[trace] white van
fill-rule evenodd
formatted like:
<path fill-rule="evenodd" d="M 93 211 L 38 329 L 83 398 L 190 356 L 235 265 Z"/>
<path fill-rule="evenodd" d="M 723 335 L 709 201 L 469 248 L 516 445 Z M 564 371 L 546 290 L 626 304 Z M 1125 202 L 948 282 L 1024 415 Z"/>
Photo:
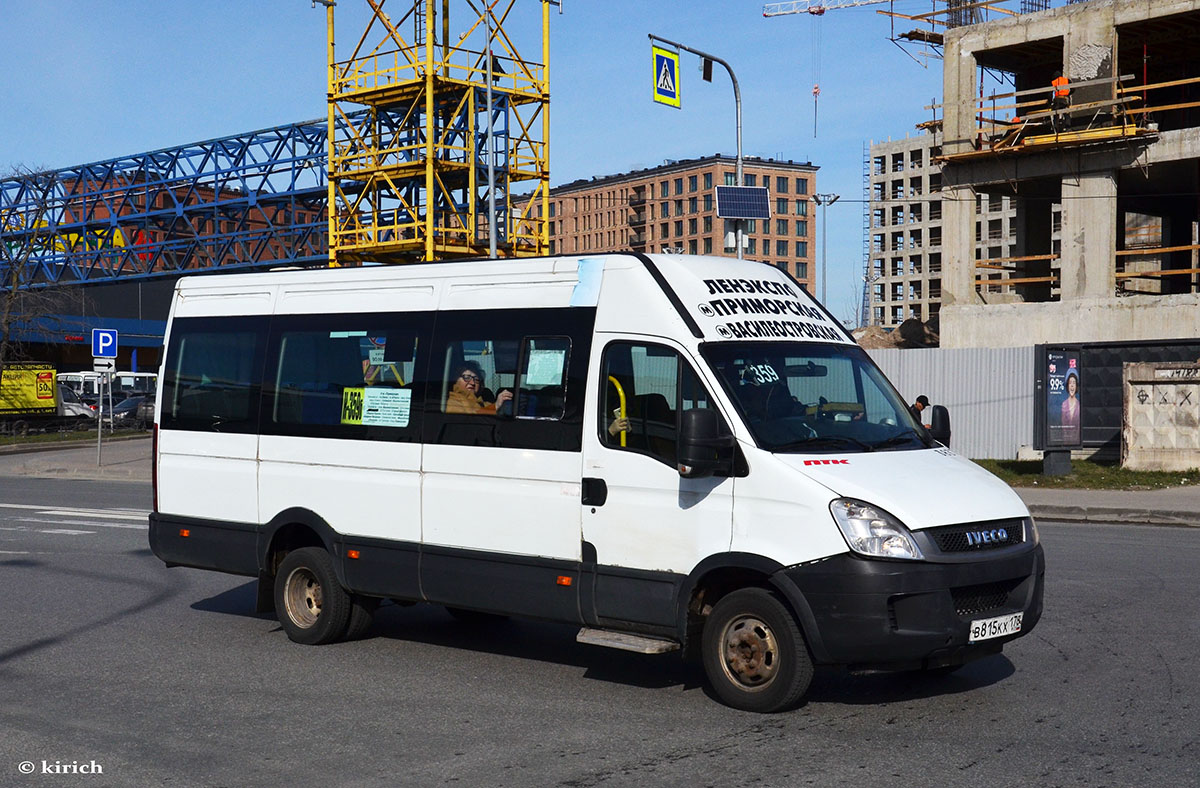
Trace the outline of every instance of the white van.
<path fill-rule="evenodd" d="M 459 614 L 524 616 L 579 625 L 581 641 L 651 653 L 675 650 L 700 658 L 717 695 L 735 708 L 766 712 L 798 704 L 818 663 L 861 669 L 951 670 L 1030 631 L 1042 613 L 1044 558 L 1033 521 L 1021 500 L 999 480 L 935 442 L 869 358 L 837 323 L 784 272 L 766 265 L 721 258 L 614 254 L 184 278 L 178 284 L 168 326 L 156 416 L 151 547 L 164 562 L 258 577 L 260 610 L 274 608 L 290 639 L 313 645 L 362 635 L 379 600 L 438 603 Z"/>

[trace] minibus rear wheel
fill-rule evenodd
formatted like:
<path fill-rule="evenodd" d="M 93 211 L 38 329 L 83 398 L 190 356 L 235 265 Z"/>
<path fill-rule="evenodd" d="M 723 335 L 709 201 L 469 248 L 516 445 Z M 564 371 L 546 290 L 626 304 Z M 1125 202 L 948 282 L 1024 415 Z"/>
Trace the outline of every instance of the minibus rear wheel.
<path fill-rule="evenodd" d="M 811 683 L 814 669 L 804 639 L 792 614 L 774 593 L 762 588 L 746 588 L 729 593 L 717 602 L 706 620 L 702 638 L 702 660 L 710 685 L 721 700 L 731 707 L 751 712 L 770 713 L 788 710 L 798 704 Z"/>
<path fill-rule="evenodd" d="M 291 640 L 308 645 L 318 645 L 336 641 L 346 633 L 351 611 L 350 595 L 339 584 L 331 557 L 324 549 L 316 547 L 304 547 L 288 553 L 281 563 L 277 572 L 274 591 L 275 605 L 280 623 Z"/>

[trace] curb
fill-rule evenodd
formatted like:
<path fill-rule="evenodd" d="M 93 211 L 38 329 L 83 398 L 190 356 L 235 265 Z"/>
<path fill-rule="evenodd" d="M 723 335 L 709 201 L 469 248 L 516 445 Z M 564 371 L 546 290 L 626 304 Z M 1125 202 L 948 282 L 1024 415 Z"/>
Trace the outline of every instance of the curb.
<path fill-rule="evenodd" d="M 1101 523 L 1134 524 L 1180 527 L 1200 527 L 1200 512 L 1192 510 L 1169 510 L 1133 509 L 1113 507 L 1035 504 L 1027 506 L 1034 518 L 1053 521 Z"/>
<path fill-rule="evenodd" d="M 49 441 L 26 444 L 11 444 L 0 446 L 0 455 L 9 455 L 55 451 L 80 448 L 95 447 L 97 442 L 95 439 L 54 442 Z M 104 444 L 151 438 L 151 434 L 148 432 L 144 434 L 110 436 L 103 439 Z"/>

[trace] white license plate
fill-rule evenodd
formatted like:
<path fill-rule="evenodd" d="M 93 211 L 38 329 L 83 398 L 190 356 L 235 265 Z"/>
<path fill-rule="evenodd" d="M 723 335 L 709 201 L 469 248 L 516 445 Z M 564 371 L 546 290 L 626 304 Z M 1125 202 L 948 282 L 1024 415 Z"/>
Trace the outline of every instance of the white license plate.
<path fill-rule="evenodd" d="M 1015 634 L 1021 631 L 1023 613 L 1017 613 L 991 618 L 971 621 L 969 642 L 975 642 Z"/>

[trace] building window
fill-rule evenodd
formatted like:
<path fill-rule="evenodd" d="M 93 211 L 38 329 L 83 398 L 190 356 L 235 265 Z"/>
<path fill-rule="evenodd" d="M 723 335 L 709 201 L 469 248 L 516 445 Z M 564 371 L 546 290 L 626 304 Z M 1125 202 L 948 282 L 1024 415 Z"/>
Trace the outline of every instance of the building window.
<path fill-rule="evenodd" d="M 757 176 L 754 174 L 744 174 L 744 186 L 757 186 Z"/>
<path fill-rule="evenodd" d="M 704 173 L 703 178 L 703 189 L 711 189 L 713 185 L 713 180 L 711 171 L 708 173 Z"/>
<path fill-rule="evenodd" d="M 788 228 L 788 221 L 785 219 L 776 219 L 776 234 L 781 235 L 786 235 Z"/>
<path fill-rule="evenodd" d="M 675 194 L 679 195 L 683 193 L 683 181 L 682 177 L 674 179 L 675 189 Z"/>
<path fill-rule="evenodd" d="M 776 177 L 776 193 L 786 194 L 788 191 L 788 177 Z"/>
<path fill-rule="evenodd" d="M 698 245 L 697 240 L 693 239 L 688 241 L 688 253 L 691 255 L 696 255 L 698 252 Z"/>
<path fill-rule="evenodd" d="M 683 234 L 683 221 L 679 220 L 674 223 L 675 237 L 681 237 Z"/>
<path fill-rule="evenodd" d="M 696 197 L 690 197 L 688 203 L 688 211 L 690 214 L 694 214 L 698 212 L 698 201 Z"/>
<path fill-rule="evenodd" d="M 775 253 L 777 257 L 786 257 L 788 253 L 788 242 L 785 240 L 777 240 L 775 246 Z"/>
<path fill-rule="evenodd" d="M 808 264 L 805 262 L 798 262 L 796 265 L 796 278 L 803 280 L 808 278 Z"/>
<path fill-rule="evenodd" d="M 808 202 L 803 200 L 796 200 L 796 215 L 801 216 L 808 216 L 808 210 L 807 208 Z"/>
<path fill-rule="evenodd" d="M 703 232 L 711 232 L 712 228 L 712 216 L 703 216 Z"/>
<path fill-rule="evenodd" d="M 713 194 L 705 194 L 703 197 L 703 201 L 704 211 L 708 212 L 713 210 Z"/>
<path fill-rule="evenodd" d="M 801 178 L 796 178 L 796 194 L 808 194 L 808 183 L 807 179 Z"/>
<path fill-rule="evenodd" d="M 692 175 L 688 177 L 688 191 L 693 192 L 697 191 L 698 185 L 698 179 L 696 175 Z"/>
<path fill-rule="evenodd" d="M 664 239 L 668 237 L 669 233 L 669 223 L 665 222 L 660 224 L 660 239 Z"/>
<path fill-rule="evenodd" d="M 776 203 L 776 214 L 785 215 L 788 213 L 788 200 L 785 198 L 777 198 Z"/>
<path fill-rule="evenodd" d="M 712 239 L 709 237 L 705 237 L 703 240 L 703 254 L 712 254 Z"/>
<path fill-rule="evenodd" d="M 807 241 L 796 241 L 796 257 L 808 257 L 808 246 Z"/>
<path fill-rule="evenodd" d="M 736 176 L 734 172 L 725 172 L 724 175 L 724 185 L 731 186 L 736 184 Z"/>
<path fill-rule="evenodd" d="M 676 199 L 674 202 L 674 206 L 675 216 L 683 216 L 683 199 Z"/>
<path fill-rule="evenodd" d="M 660 214 L 659 218 L 667 218 L 669 215 L 669 203 L 664 201 L 660 205 Z"/>
<path fill-rule="evenodd" d="M 688 224 L 689 234 L 692 235 L 696 234 L 698 231 L 698 223 L 697 219 L 693 218 L 688 220 Z"/>
<path fill-rule="evenodd" d="M 748 239 L 748 244 L 747 253 L 751 255 L 757 254 L 757 239 L 752 237 Z"/>
<path fill-rule="evenodd" d="M 750 219 L 746 221 L 746 233 L 757 233 L 757 219 Z"/>
<path fill-rule="evenodd" d="M 804 237 L 808 235 L 807 220 L 798 220 L 795 222 L 796 234 L 797 236 Z"/>

